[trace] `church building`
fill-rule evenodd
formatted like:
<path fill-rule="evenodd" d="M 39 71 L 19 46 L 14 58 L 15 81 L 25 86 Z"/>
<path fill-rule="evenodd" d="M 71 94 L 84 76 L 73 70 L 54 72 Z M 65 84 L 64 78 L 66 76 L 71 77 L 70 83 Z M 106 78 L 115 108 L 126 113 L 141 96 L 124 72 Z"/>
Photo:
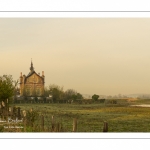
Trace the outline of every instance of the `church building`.
<path fill-rule="evenodd" d="M 20 96 L 35 97 L 39 97 L 44 96 L 44 86 L 45 80 L 44 71 L 42 71 L 42 75 L 40 77 L 40 73 L 38 74 L 35 72 L 32 61 L 31 60 L 31 65 L 29 74 L 26 76 L 27 75 L 22 75 L 22 71 L 20 74 Z"/>

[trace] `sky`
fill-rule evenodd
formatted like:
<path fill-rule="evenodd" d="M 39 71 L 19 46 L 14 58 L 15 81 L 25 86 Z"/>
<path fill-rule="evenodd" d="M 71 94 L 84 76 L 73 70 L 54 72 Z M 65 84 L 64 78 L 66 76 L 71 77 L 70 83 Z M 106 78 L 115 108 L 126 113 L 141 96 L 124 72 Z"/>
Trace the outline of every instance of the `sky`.
<path fill-rule="evenodd" d="M 0 75 L 7 74 L 12 75 L 14 80 L 19 79 L 20 73 L 27 75 L 30 71 L 31 57 L 36 72 L 41 74 L 44 70 L 45 78 L 45 86 L 52 84 L 63 86 L 64 90 L 73 89 L 82 94 L 114 95 L 123 94 L 121 95 L 132 94 L 150 94 L 150 18 L 0 18 Z"/>

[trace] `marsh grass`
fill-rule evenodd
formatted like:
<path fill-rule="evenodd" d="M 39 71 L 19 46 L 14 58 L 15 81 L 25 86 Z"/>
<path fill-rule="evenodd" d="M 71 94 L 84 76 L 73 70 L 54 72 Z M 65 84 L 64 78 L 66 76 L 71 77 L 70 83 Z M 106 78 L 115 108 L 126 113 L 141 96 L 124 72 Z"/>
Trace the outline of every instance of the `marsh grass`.
<path fill-rule="evenodd" d="M 118 99 L 117 104 L 109 104 L 105 103 L 99 104 L 51 104 L 53 103 L 47 104 L 17 104 L 17 107 L 20 107 L 22 111 L 23 110 L 28 110 L 32 108 L 37 111 L 39 115 L 39 119 L 35 120 L 34 126 L 38 129 L 32 130 L 27 128 L 27 132 L 41 132 L 40 128 L 41 124 L 41 120 L 40 119 L 41 115 L 44 115 L 44 121 L 45 132 L 49 132 L 52 125 L 52 116 L 54 116 L 54 119 L 55 123 L 60 125 L 60 123 L 63 128 L 63 132 L 72 132 L 73 123 L 73 119 L 76 118 L 78 123 L 77 130 L 77 132 L 102 132 L 103 130 L 103 124 L 105 120 L 108 124 L 108 132 L 150 132 L 150 108 L 144 107 L 130 107 L 130 104 L 134 104 L 132 103 L 134 102 L 130 103 L 125 100 L 119 100 Z M 139 100 L 134 103 L 135 104 L 142 104 L 143 102 L 149 104 L 150 100 Z"/>

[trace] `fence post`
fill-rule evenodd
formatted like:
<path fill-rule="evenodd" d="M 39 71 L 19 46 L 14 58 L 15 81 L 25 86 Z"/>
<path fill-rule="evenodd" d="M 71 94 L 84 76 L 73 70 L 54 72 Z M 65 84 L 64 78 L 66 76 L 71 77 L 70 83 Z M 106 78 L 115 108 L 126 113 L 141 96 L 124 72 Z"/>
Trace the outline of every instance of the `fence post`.
<path fill-rule="evenodd" d="M 11 106 L 10 108 L 9 106 L 8 111 L 9 116 L 11 116 Z"/>
<path fill-rule="evenodd" d="M 41 118 L 41 122 L 42 130 L 44 133 L 44 116 L 42 114 Z"/>
<path fill-rule="evenodd" d="M 18 109 L 18 115 L 17 113 L 18 116 L 19 121 L 21 119 L 20 108 L 19 106 Z"/>
<path fill-rule="evenodd" d="M 9 107 L 8 98 L 6 101 L 6 107 L 7 115 L 7 119 L 8 121 L 8 117 Z"/>
<path fill-rule="evenodd" d="M 77 119 L 75 117 L 73 120 L 73 132 L 76 132 L 77 130 Z"/>
<path fill-rule="evenodd" d="M 57 123 L 56 130 L 56 132 L 60 132 L 60 123 Z"/>
<path fill-rule="evenodd" d="M 5 104 L 2 100 L 1 104 L 2 112 L 2 120 L 6 119 L 5 118 Z"/>
<path fill-rule="evenodd" d="M 24 132 L 26 132 L 26 111 L 24 109 L 22 112 L 23 116 L 24 128 Z"/>
<path fill-rule="evenodd" d="M 52 133 L 54 130 L 54 116 L 52 116 Z"/>
<path fill-rule="evenodd" d="M 26 116 L 24 116 L 24 132 L 26 132 L 26 127 L 27 123 Z"/>
<path fill-rule="evenodd" d="M 1 108 L 2 108 L 0 103 L 0 112 L 1 114 L 2 112 L 1 113 L 2 109 Z"/>
<path fill-rule="evenodd" d="M 108 123 L 106 122 L 104 122 L 103 132 L 108 132 Z"/>
<path fill-rule="evenodd" d="M 5 102 L 4 105 L 4 110 L 3 108 L 4 112 L 3 110 L 4 114 L 4 119 L 8 120 L 7 119 L 7 108 Z"/>
<path fill-rule="evenodd" d="M 6 119 L 8 122 L 8 114 L 9 112 L 8 107 L 8 103 L 6 103 L 6 109 L 5 107 L 6 115 Z"/>
<path fill-rule="evenodd" d="M 13 119 L 13 107 L 11 107 L 10 112 L 11 119 Z"/>
<path fill-rule="evenodd" d="M 12 112 L 13 118 L 15 121 L 16 117 L 16 107 L 13 107 L 12 111 L 13 110 Z"/>
<path fill-rule="evenodd" d="M 2 107 L 0 102 L 0 112 L 1 116 L 0 117 L 0 121 L 2 118 Z"/>

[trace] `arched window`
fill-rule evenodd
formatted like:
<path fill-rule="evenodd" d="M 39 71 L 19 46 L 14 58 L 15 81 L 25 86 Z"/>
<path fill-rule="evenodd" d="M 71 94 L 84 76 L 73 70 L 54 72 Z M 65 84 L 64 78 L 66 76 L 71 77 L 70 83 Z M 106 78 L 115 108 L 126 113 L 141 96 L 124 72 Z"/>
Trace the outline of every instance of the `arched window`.
<path fill-rule="evenodd" d="M 31 91 L 30 88 L 27 88 L 26 91 L 26 95 L 29 96 L 31 95 Z"/>
<path fill-rule="evenodd" d="M 36 91 L 36 95 L 40 96 L 41 95 L 41 91 L 40 88 L 37 88 Z"/>

